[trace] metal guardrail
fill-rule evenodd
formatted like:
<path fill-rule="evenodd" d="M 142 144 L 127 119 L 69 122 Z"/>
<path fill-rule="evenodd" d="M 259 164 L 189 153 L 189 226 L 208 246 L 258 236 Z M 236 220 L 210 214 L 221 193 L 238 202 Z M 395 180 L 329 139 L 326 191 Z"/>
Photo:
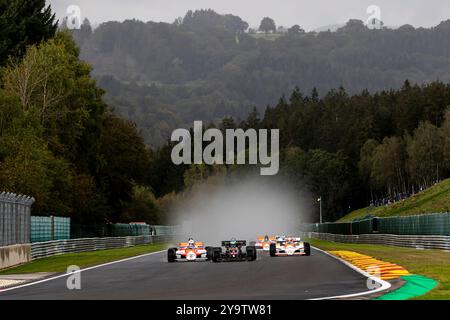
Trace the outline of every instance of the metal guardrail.
<path fill-rule="evenodd" d="M 304 237 L 334 242 L 364 244 L 374 244 L 403 247 L 409 247 L 419 249 L 429 249 L 450 250 L 450 236 L 429 236 L 407 235 L 379 234 L 346 235 L 323 233 L 309 232 L 305 232 Z"/>
<path fill-rule="evenodd" d="M 124 248 L 138 245 L 170 241 L 171 236 L 166 235 L 156 236 L 133 236 L 121 237 L 99 238 L 89 238 L 40 242 L 31 244 L 31 258 L 34 259 L 46 257 L 59 254 L 72 253 L 101 250 L 119 248 Z"/>
<path fill-rule="evenodd" d="M 383 234 L 429 236 L 450 236 L 450 212 L 444 212 L 442 213 L 434 213 L 403 216 L 381 217 L 370 217 L 360 220 L 356 220 L 349 222 L 329 222 L 320 224 L 316 223 L 308 223 L 300 225 L 300 230 L 304 232 L 310 232 L 336 234 L 349 235 L 378 234 Z"/>

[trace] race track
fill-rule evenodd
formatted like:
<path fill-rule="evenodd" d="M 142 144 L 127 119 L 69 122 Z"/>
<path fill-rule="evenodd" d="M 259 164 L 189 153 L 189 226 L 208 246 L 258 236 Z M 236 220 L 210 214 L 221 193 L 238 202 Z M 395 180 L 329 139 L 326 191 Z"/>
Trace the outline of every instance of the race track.
<path fill-rule="evenodd" d="M 68 290 L 66 286 L 67 276 L 21 288 L 0 292 L 0 300 L 19 299 L 167 299 L 199 300 L 220 299 L 279 299 L 290 300 L 320 298 L 358 293 L 367 291 L 366 278 L 337 260 L 317 250 L 312 250 L 311 256 L 285 257 L 272 258 L 266 253 L 258 253 L 258 260 L 253 262 L 211 263 L 213 262 L 179 263 L 167 264 L 165 252 L 145 256 L 134 259 L 87 270 L 81 273 L 81 290 Z"/>

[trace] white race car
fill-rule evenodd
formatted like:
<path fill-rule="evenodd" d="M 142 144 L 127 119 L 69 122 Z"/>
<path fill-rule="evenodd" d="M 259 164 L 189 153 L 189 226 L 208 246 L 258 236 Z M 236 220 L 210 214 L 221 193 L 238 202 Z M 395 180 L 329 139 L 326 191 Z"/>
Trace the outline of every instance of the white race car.
<path fill-rule="evenodd" d="M 276 243 L 272 243 L 270 246 L 270 256 L 274 257 L 277 256 L 286 256 L 301 255 L 310 256 L 310 244 L 307 242 L 303 242 L 300 237 L 277 236 Z"/>
<path fill-rule="evenodd" d="M 211 247 L 205 247 L 203 242 L 195 242 L 191 237 L 187 243 L 180 243 L 177 248 L 172 248 L 168 249 L 168 255 L 167 253 L 168 262 L 185 261 L 207 261 L 211 259 L 212 249 Z"/>

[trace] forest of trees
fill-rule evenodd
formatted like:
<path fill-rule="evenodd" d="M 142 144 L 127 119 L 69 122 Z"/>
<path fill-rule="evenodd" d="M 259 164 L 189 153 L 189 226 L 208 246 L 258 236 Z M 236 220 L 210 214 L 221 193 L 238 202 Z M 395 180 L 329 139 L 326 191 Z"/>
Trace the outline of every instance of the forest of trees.
<path fill-rule="evenodd" d="M 152 165 L 152 152 L 145 144 L 134 124 L 115 115 L 102 99 L 104 93 L 90 75 L 91 67 L 79 59 L 79 51 L 69 33 L 57 31 L 57 21 L 44 1 L 0 0 L 0 24 L 7 27 L 6 32 L 1 31 L 0 51 L 0 190 L 33 196 L 36 200 L 33 209 L 33 215 L 71 216 L 74 223 L 102 223 L 106 221 L 145 221 L 151 223 L 159 223 L 159 210 L 150 185 L 150 169 Z"/>
<path fill-rule="evenodd" d="M 296 27 L 284 37 L 274 41 L 257 40 L 242 32 L 249 26 L 239 18 L 231 15 L 221 16 L 211 11 L 190 12 L 173 24 L 131 21 L 106 23 L 93 32 L 87 20 L 76 33 L 57 29 L 57 22 L 44 1 L 12 0 L 13 5 L 26 7 L 19 18 L 4 11 L 0 16 L 0 25 L 9 25 L 0 42 L 0 189 L 36 197 L 33 215 L 71 216 L 75 223 L 87 223 L 143 221 L 150 223 L 163 223 L 165 210 L 199 182 L 218 177 L 216 183 L 223 183 L 222 177 L 233 177 L 256 168 L 248 166 L 175 166 L 170 159 L 172 144 L 167 142 L 173 127 L 191 127 L 193 120 L 202 120 L 222 130 L 230 128 L 280 129 L 281 162 L 280 175 L 300 190 L 309 189 L 312 204 L 320 195 L 323 200 L 325 220 L 330 221 L 378 199 L 393 198 L 400 193 L 412 193 L 450 175 L 450 86 L 447 82 L 450 69 L 450 43 L 441 40 L 450 35 L 450 21 L 431 29 L 416 29 L 406 26 L 396 30 L 368 30 L 357 21 L 352 21 L 336 33 L 306 34 Z M 99 85 L 91 75 L 92 67 L 82 60 L 75 40 L 81 46 L 84 58 L 93 63 Z M 15 37 L 27 28 L 33 20 L 33 37 Z M 6 1 L 0 0 L 0 8 L 6 8 Z"/>
<path fill-rule="evenodd" d="M 279 129 L 281 154 L 279 175 L 290 182 L 299 192 L 306 188 L 311 194 L 311 207 L 317 207 L 314 203 L 318 196 L 322 197 L 325 221 L 334 221 L 351 211 L 382 199 L 398 200 L 399 194 L 410 195 L 429 187 L 439 180 L 450 177 L 450 84 L 435 82 L 423 86 L 413 85 L 406 81 L 400 90 L 392 90 L 371 94 L 366 91 L 358 95 L 348 95 L 343 88 L 332 90 L 321 99 L 315 90 L 309 95 L 303 95 L 297 87 L 288 98 L 282 97 L 274 107 L 268 107 L 261 117 L 255 108 L 244 121 L 225 118 L 216 126 L 222 130 L 233 128 L 254 128 Z M 167 168 L 158 172 L 164 174 L 155 190 L 161 196 L 173 190 L 179 192 L 190 186 L 189 180 L 205 180 L 218 168 L 177 167 L 164 160 L 170 157 L 170 143 L 159 149 L 158 163 Z M 221 166 L 229 177 L 236 171 L 252 171 L 253 167 Z"/>
<path fill-rule="evenodd" d="M 357 95 L 347 95 L 344 89 L 332 90 L 319 100 L 314 93 L 309 96 L 304 96 L 296 89 L 289 100 L 281 99 L 276 107 L 268 108 L 261 123 L 262 127 L 279 128 L 281 143 L 284 153 L 281 163 L 288 176 L 301 183 L 306 182 L 315 196 L 322 196 L 325 207 L 327 220 L 332 221 L 355 209 L 366 206 L 371 202 L 382 199 L 398 200 L 398 194 L 412 194 L 428 187 L 437 181 L 450 176 L 450 85 L 439 82 L 434 82 L 424 86 L 412 85 L 407 81 L 399 91 L 392 90 L 371 94 L 366 91 Z"/>
<path fill-rule="evenodd" d="M 99 81 L 99 86 L 106 90 L 106 101 L 121 115 L 136 122 L 148 144 L 156 148 L 165 142 L 174 128 L 191 126 L 194 120 L 213 121 L 217 123 L 224 117 L 244 119 L 254 106 L 262 113 L 268 105 L 274 105 L 283 93 L 287 95 L 297 86 L 304 92 L 311 92 L 315 87 L 322 98 L 329 90 L 342 86 L 351 94 L 358 94 L 366 89 L 372 93 L 387 89 L 400 89 L 407 78 L 411 83 L 423 84 L 438 80 L 446 82 L 450 79 L 450 22 L 446 21 L 433 28 L 415 28 L 409 25 L 395 29 L 370 30 L 360 20 L 351 20 L 336 32 L 304 32 L 300 24 L 291 27 L 289 32 L 271 41 L 261 38 L 256 38 L 244 31 L 249 25 L 238 17 L 230 15 L 220 15 L 211 10 L 201 10 L 188 13 L 171 24 L 167 23 L 143 22 L 135 20 L 103 23 L 93 31 L 88 22 L 73 34 L 81 49 L 81 57 L 93 65 L 93 74 Z"/>

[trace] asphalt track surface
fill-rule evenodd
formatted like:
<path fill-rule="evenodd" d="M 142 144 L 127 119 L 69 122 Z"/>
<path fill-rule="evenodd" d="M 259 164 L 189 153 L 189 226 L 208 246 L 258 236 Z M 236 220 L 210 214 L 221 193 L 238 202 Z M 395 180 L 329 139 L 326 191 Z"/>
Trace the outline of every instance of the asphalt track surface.
<path fill-rule="evenodd" d="M 270 257 L 267 253 L 259 252 L 257 261 L 231 262 L 216 263 L 210 262 L 189 262 L 167 263 L 165 252 L 158 253 L 81 272 L 81 290 L 68 290 L 66 284 L 67 276 L 45 282 L 0 293 L 0 300 L 25 299 L 63 300 L 92 299 L 98 300 L 109 299 L 119 299 L 212 300 L 262 299 L 279 300 L 296 300 L 328 297 L 358 293 L 368 291 L 365 277 L 332 257 L 313 249 L 310 256 L 278 257 Z"/>

